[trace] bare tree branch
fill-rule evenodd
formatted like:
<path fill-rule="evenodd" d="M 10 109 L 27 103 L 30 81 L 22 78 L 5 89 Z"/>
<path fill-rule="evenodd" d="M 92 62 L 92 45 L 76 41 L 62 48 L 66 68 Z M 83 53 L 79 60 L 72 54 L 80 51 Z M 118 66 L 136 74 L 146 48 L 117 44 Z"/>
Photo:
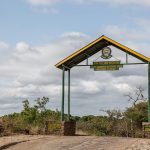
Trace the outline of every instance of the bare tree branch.
<path fill-rule="evenodd" d="M 128 97 L 128 101 L 129 101 L 133 102 L 133 106 L 135 106 L 138 101 L 142 100 L 143 101 L 148 100 L 144 97 L 143 93 L 144 89 L 140 86 L 138 88 L 137 86 L 134 94 L 134 95 L 130 93 L 123 95 L 127 97 Z"/>

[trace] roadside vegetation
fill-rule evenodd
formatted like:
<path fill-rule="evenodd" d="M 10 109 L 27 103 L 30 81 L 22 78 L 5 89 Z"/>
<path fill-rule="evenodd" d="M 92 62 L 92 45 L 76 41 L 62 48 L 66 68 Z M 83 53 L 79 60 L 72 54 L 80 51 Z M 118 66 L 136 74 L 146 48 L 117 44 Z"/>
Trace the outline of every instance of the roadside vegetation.
<path fill-rule="evenodd" d="M 141 137 L 143 136 L 142 127 L 142 122 L 147 122 L 148 114 L 148 105 L 146 100 L 142 94 L 143 90 L 139 88 L 137 88 L 134 96 L 133 97 L 130 93 L 125 96 L 129 97 L 129 101 L 132 101 L 132 106 L 128 108 L 123 112 L 120 110 L 101 110 L 104 111 L 106 115 L 102 116 L 94 116 L 92 115 L 80 117 L 78 116 L 71 116 L 71 119 L 76 121 L 77 123 L 77 131 L 81 131 L 89 135 L 106 136 L 110 136 L 133 137 Z M 0 126 L 0 132 L 2 136 L 6 135 L 19 134 L 59 134 L 61 129 L 60 116 L 61 113 L 58 110 L 54 111 L 51 110 L 46 108 L 47 103 L 49 102 L 49 98 L 45 97 L 41 98 L 36 98 L 35 103 L 32 107 L 27 99 L 23 101 L 23 110 L 19 113 L 15 113 L 7 115 L 1 117 Z M 67 115 L 65 115 L 66 120 L 67 119 Z"/>
<path fill-rule="evenodd" d="M 126 111 L 122 112 L 119 110 L 107 110 L 106 113 L 108 115 L 104 116 L 85 116 L 78 119 L 77 124 L 77 129 L 87 133 L 91 135 L 95 135 L 102 136 L 106 135 L 111 136 L 131 137 L 142 137 L 143 135 L 142 126 L 142 122 L 147 122 L 147 117 L 148 111 L 147 113 L 148 107 L 147 102 L 141 102 L 136 105 L 128 108 L 127 107 Z"/>
<path fill-rule="evenodd" d="M 131 104 L 131 107 L 126 108 L 125 111 L 117 110 L 116 109 L 112 110 L 100 110 L 104 112 L 105 112 L 106 115 L 104 116 L 84 116 L 78 119 L 77 124 L 77 129 L 80 130 L 81 130 L 89 134 L 101 136 L 105 135 L 112 136 L 131 137 L 143 137 L 142 121 L 143 122 L 147 122 L 148 120 L 148 105 L 147 100 L 144 96 L 143 93 L 144 91 L 142 87 L 138 87 L 135 89 L 130 93 L 125 94 L 124 96 L 126 96 Z"/>
<path fill-rule="evenodd" d="M 51 111 L 53 110 L 46 109 L 46 105 L 49 101 L 49 98 L 45 97 L 41 98 L 39 98 L 35 100 L 35 104 L 34 106 L 30 106 L 29 100 L 27 100 L 27 99 L 23 101 L 23 110 L 19 113 L 15 113 L 3 116 L 1 120 L 4 128 L 3 135 L 8 135 L 13 133 L 32 134 L 44 134 L 45 132 L 45 122 L 48 121 L 52 120 L 55 121 L 59 121 L 60 119 L 60 112 L 56 110 L 57 111 Z"/>

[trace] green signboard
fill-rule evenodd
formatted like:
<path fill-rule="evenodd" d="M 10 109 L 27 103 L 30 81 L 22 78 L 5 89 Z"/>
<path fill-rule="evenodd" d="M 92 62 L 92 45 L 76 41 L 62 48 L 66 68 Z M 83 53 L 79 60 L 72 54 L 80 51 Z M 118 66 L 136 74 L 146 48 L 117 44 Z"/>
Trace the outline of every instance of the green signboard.
<path fill-rule="evenodd" d="M 143 131 L 148 132 L 150 132 L 150 122 L 143 122 L 142 121 Z"/>
<path fill-rule="evenodd" d="M 108 71 L 119 70 L 119 68 L 118 67 L 104 66 L 96 66 L 94 69 L 94 71 Z"/>
<path fill-rule="evenodd" d="M 144 129 L 144 131 L 149 132 L 150 132 L 150 126 L 145 126 Z"/>
<path fill-rule="evenodd" d="M 119 65 L 120 63 L 120 61 L 103 61 L 99 62 L 93 62 L 93 65 Z"/>
<path fill-rule="evenodd" d="M 94 71 L 114 71 L 112 70 L 116 71 L 114 70 L 119 70 L 119 68 L 123 68 L 123 66 L 121 63 L 120 65 L 120 61 L 104 61 L 100 62 L 94 62 L 92 63 L 94 64 L 89 67 L 94 69 Z"/>

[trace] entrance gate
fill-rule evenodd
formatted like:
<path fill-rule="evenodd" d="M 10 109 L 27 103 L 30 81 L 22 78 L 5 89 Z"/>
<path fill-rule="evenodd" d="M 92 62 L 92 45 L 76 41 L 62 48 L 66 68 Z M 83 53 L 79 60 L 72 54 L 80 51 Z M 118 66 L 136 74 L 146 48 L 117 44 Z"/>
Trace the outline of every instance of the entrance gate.
<path fill-rule="evenodd" d="M 103 71 L 120 70 L 118 69 L 123 68 L 124 65 L 132 65 L 147 64 L 148 66 L 148 122 L 150 122 L 150 58 L 147 57 L 123 45 L 103 35 L 99 38 L 74 53 L 61 61 L 55 65 L 58 68 L 62 70 L 62 95 L 61 114 L 61 121 L 64 121 L 64 109 L 65 89 L 65 73 L 67 70 L 68 74 L 68 120 L 70 120 L 70 74 L 71 68 L 75 67 L 76 66 L 80 67 L 84 66 L 88 66 L 95 71 Z M 107 61 L 97 62 L 93 62 L 93 64 L 89 64 L 88 59 L 90 57 L 100 51 L 102 51 L 102 58 L 107 60 L 112 57 L 111 53 L 111 49 L 107 46 L 113 46 L 126 53 L 126 63 L 122 63 L 119 61 Z M 131 55 L 136 58 L 142 61 L 141 63 L 129 63 L 128 60 L 128 55 Z M 79 65 L 82 61 L 87 60 L 86 65 Z"/>

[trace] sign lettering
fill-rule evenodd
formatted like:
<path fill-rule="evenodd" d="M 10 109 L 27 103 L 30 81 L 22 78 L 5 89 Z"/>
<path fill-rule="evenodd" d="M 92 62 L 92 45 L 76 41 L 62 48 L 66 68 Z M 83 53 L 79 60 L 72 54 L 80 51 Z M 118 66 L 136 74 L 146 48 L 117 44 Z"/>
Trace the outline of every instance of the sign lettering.
<path fill-rule="evenodd" d="M 101 62 L 94 62 L 92 63 L 94 64 L 89 67 L 94 69 L 94 71 L 107 71 L 120 70 L 118 69 L 123 68 L 123 64 L 120 63 L 120 61 L 103 61 Z"/>

